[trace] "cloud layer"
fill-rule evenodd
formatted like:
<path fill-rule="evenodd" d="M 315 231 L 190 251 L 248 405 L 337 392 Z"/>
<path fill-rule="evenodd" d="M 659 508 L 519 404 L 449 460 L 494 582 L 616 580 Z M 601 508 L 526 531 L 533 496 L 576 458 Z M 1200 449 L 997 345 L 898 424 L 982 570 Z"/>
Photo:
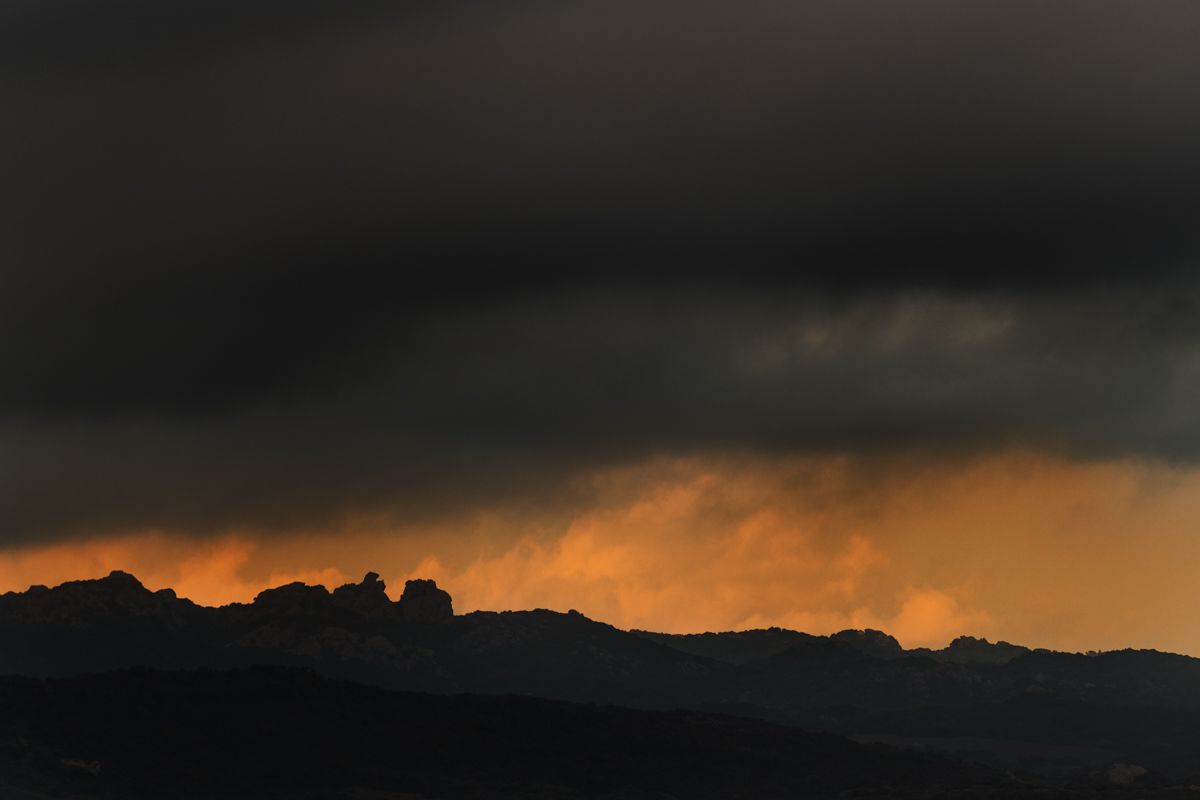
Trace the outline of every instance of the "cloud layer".
<path fill-rule="evenodd" d="M 228 392 L 187 411 L 163 407 L 12 413 L 0 423 L 0 532 L 7 541 L 147 529 L 213 534 L 238 527 L 281 530 L 337 522 L 345 514 L 380 513 L 417 521 L 508 504 L 570 502 L 575 481 L 593 471 L 662 455 L 741 453 L 967 453 L 1020 445 L 1086 458 L 1122 456 L 1192 461 L 1200 450 L 1200 429 L 1191 402 L 1200 387 L 1200 351 L 1186 297 L 1161 291 L 1077 294 L 1072 305 L 1030 297 L 888 296 L 833 303 L 801 294 L 614 293 L 591 290 L 412 317 L 405 334 L 376 342 L 331 373 L 313 360 L 306 387 L 260 396 Z M 136 380 L 153 383 L 155 372 L 146 369 Z"/>
<path fill-rule="evenodd" d="M 573 504 L 467 510 L 435 523 L 414 524 L 380 517 L 360 517 L 333 528 L 320 527 L 267 536 L 249 529 L 206 539 L 154 532 L 9 549 L 0 554 L 0 591 L 129 569 L 153 588 L 168 586 L 207 604 L 250 599 L 260 589 L 295 579 L 337 586 L 372 570 L 380 572 L 395 595 L 408 577 L 434 577 L 454 595 L 456 610 L 548 607 L 563 611 L 572 608 L 619 626 L 683 632 L 779 625 L 819 633 L 866 626 L 888 630 L 908 646 L 941 645 L 963 633 L 1073 650 L 1146 646 L 1200 654 L 1195 627 L 1181 623 L 1198 598 L 1190 573 L 1199 555 L 1194 521 L 1200 513 L 1200 472 L 1117 460 L 1083 463 L 1017 451 L 977 458 L 934 461 L 906 456 L 668 459 L 596 472 L 577 488 Z"/>

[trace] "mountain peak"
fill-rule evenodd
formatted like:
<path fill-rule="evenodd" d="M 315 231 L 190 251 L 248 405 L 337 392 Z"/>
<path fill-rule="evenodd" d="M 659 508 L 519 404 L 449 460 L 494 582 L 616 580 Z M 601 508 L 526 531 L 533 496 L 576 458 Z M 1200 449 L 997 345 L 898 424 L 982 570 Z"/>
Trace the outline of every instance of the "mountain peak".
<path fill-rule="evenodd" d="M 143 589 L 145 588 L 141 581 L 132 574 L 121 570 L 112 570 L 106 577 L 100 580 L 106 582 L 110 585 L 131 589 Z"/>

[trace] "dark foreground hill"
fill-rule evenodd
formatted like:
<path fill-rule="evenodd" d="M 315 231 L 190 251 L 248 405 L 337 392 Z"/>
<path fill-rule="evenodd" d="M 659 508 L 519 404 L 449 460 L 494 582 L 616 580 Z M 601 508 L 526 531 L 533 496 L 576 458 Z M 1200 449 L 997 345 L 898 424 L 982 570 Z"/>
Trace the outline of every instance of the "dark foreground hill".
<path fill-rule="evenodd" d="M 1132 763 L 1138 786 L 1159 780 L 1181 785 L 1200 784 L 1200 660 L 1152 651 L 1123 651 L 1091 655 L 1048 652 L 964 637 L 942 650 L 905 650 L 891 637 L 877 631 L 848 631 L 825 637 L 778 629 L 685 636 L 623 631 L 573 612 L 529 611 L 454 615 L 450 596 L 429 581 L 410 581 L 400 601 L 391 602 L 375 574 L 332 591 L 298 583 L 263 592 L 253 602 L 209 609 L 176 597 L 170 590 L 150 592 L 129 574 L 115 573 L 106 578 L 0 595 L 0 674 L 71 676 L 127 668 L 241 668 L 258 664 L 299 667 L 388 689 L 450 693 L 518 694 L 561 700 L 669 710 L 682 708 L 760 718 L 807 729 L 954 753 L 1004 768 L 1072 778 L 1112 773 L 1120 781 L 1130 776 L 1115 765 Z"/>
<path fill-rule="evenodd" d="M 342 798 L 346 800 L 417 798 L 667 798 L 930 797 L 1033 797 L 1031 788 L 988 768 L 811 733 L 756 720 L 690 712 L 663 712 L 574 704 L 520 697 L 398 693 L 322 678 L 308 671 L 264 667 L 231 671 L 128 671 L 68 679 L 0 678 L 0 797 L 155 798 Z"/>

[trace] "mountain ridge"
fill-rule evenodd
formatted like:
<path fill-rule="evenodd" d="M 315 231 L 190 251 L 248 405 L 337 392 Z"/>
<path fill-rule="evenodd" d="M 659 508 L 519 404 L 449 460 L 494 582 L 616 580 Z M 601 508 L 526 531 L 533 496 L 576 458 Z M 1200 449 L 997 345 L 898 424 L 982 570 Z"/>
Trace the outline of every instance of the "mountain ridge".
<path fill-rule="evenodd" d="M 555 700 L 663 710 L 686 709 L 751 717 L 817 731 L 968 752 L 972 758 L 1005 768 L 1085 772 L 1118 757 L 1200 783 L 1200 734 L 1191 721 L 1200 714 L 1200 659 L 1144 649 L 1073 655 L 962 636 L 941 650 L 904 650 L 895 639 L 880 631 L 845 631 L 822 637 L 780 628 L 706 634 L 669 634 L 623 630 L 572 611 L 479 611 L 455 615 L 451 597 L 431 581 L 409 581 L 399 600 L 391 601 L 377 573 L 334 589 L 295 583 L 262 591 L 252 602 L 202 607 L 166 589 L 151 592 L 131 575 L 117 571 L 104 578 L 0 595 L 0 672 L 57 679 L 132 668 L 228 670 L 262 665 L 313 670 L 324 676 L 394 690 L 457 694 L 521 695 Z"/>
<path fill-rule="evenodd" d="M 58 605 L 49 603 L 22 603 L 22 598 L 28 600 L 64 595 L 78 597 L 89 592 L 96 596 L 113 598 L 138 593 L 202 613 L 238 609 L 291 607 L 291 611 L 320 611 L 322 603 L 372 616 L 394 616 L 416 623 L 433 623 L 456 616 L 534 612 L 563 613 L 590 619 L 576 611 L 558 612 L 548 609 L 477 611 L 454 615 L 451 596 L 431 579 L 409 579 L 401 597 L 393 602 L 385 593 L 386 586 L 377 572 L 368 572 L 360 583 L 346 583 L 331 590 L 323 585 L 296 581 L 262 590 L 249 603 L 237 602 L 210 607 L 179 596 L 171 587 L 151 591 L 131 573 L 114 569 L 105 577 L 67 581 L 52 588 L 36 583 L 23 592 L 10 591 L 0 595 L 0 613 L 12 614 L 15 609 Z M 962 634 L 943 648 L 903 648 L 893 636 L 875 629 L 847 629 L 825 636 L 774 626 L 768 628 L 672 634 L 634 628 L 627 632 L 647 639 L 669 644 L 674 649 L 732 663 L 745 663 L 757 649 L 761 657 L 819 640 L 844 643 L 851 648 L 879 657 L 925 656 L 944 661 L 1003 663 L 1027 652 L 1066 652 L 1025 646 Z M 87 603 L 68 608 L 66 619 L 76 622 L 87 618 Z M 704 647 L 723 639 L 729 652 L 721 655 L 721 646 Z M 753 640 L 744 645 L 748 653 L 738 652 L 737 640 Z M 762 640 L 775 638 L 777 647 Z M 140 604 L 125 604 L 128 611 Z M 1166 652 L 1148 649 L 1143 652 Z M 708 655 L 710 649 L 718 655 Z"/>

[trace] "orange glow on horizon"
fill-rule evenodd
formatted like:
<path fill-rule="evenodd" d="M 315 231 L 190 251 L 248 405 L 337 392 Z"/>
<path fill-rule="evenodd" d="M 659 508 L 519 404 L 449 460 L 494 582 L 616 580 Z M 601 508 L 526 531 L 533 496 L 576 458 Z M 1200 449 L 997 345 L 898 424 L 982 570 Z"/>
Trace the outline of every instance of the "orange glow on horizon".
<path fill-rule="evenodd" d="M 962 633 L 1068 650 L 1150 646 L 1200 655 L 1200 631 L 1189 623 L 1200 596 L 1191 570 L 1200 560 L 1200 472 L 1127 461 L 1083 463 L 1019 452 L 965 462 L 857 461 L 845 458 L 703 459 L 663 461 L 592 475 L 587 506 L 536 512 L 494 509 L 416 529 L 385 518 L 355 520 L 335 532 L 256 533 L 242 530 L 206 540 L 157 531 L 0 551 L 0 591 L 104 575 L 113 568 L 134 572 L 150 589 L 172 587 L 182 596 L 209 605 L 249 600 L 262 589 L 297 580 L 334 587 L 373 570 L 381 573 L 395 598 L 408 577 L 432 577 L 452 593 L 458 613 L 479 609 L 571 608 L 615 625 L 678 632 L 781 626 L 822 634 L 848 627 L 883 628 L 907 646 L 941 646 Z"/>

